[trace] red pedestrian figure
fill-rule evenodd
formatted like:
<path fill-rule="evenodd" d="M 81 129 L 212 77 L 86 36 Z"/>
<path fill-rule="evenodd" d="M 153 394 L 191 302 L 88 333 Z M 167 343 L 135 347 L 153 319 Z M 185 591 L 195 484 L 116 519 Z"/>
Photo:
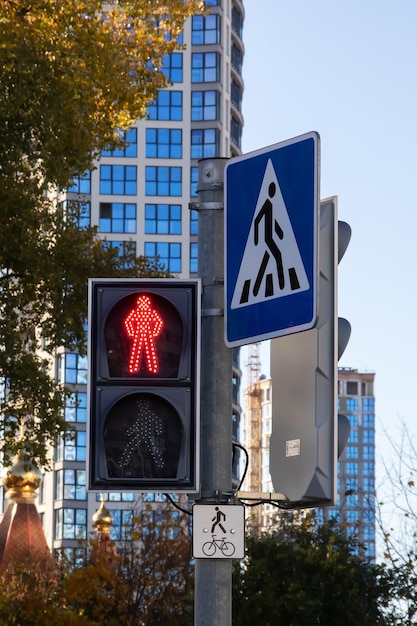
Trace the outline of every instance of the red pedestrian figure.
<path fill-rule="evenodd" d="M 144 359 L 147 370 L 155 375 L 158 371 L 158 361 L 155 346 L 155 338 L 160 335 L 163 325 L 163 320 L 155 309 L 152 309 L 151 300 L 147 295 L 138 296 L 136 308 L 130 312 L 125 320 L 125 326 L 128 336 L 133 338 L 133 340 L 128 369 L 129 373 L 133 373 L 138 372 L 141 367 L 142 362 Z"/>

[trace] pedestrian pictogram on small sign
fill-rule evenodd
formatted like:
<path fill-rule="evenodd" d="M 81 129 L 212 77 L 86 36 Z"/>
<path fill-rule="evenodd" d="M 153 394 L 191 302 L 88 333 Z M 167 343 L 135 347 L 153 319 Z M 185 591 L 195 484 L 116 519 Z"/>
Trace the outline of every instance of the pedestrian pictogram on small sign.
<path fill-rule="evenodd" d="M 239 559 L 244 558 L 244 507 L 241 505 L 199 505 L 195 504 L 193 508 L 193 558 L 235 558 Z"/>

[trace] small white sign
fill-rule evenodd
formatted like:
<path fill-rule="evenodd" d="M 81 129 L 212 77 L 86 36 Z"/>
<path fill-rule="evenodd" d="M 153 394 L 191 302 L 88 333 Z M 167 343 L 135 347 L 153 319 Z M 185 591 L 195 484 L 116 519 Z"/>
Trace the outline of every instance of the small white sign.
<path fill-rule="evenodd" d="M 193 508 L 193 558 L 228 558 L 243 559 L 245 554 L 245 522 L 244 509 L 243 505 L 217 504 L 196 504 Z"/>
<path fill-rule="evenodd" d="M 296 456 L 300 455 L 300 439 L 296 439 L 294 440 L 290 440 L 286 442 L 286 457 L 289 457 Z"/>

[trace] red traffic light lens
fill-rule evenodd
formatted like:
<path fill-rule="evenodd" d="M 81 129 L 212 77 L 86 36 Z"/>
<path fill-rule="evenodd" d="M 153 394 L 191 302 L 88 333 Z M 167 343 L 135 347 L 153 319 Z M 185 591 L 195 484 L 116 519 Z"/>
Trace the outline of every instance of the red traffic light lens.
<path fill-rule="evenodd" d="M 140 291 L 129 295 L 117 302 L 108 314 L 105 325 L 105 341 L 110 377 L 144 378 L 175 378 L 178 374 L 178 370 L 183 342 L 183 325 L 177 309 L 168 299 L 157 294 Z"/>

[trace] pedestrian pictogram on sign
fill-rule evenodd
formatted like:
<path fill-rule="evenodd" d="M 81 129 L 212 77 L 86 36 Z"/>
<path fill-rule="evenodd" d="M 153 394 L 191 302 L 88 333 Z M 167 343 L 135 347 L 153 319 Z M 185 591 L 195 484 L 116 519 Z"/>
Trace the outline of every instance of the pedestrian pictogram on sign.
<path fill-rule="evenodd" d="M 231 309 L 262 302 L 268 299 L 283 297 L 297 291 L 304 291 L 309 289 L 309 283 L 294 234 L 276 174 L 271 159 L 267 163 L 252 222 L 237 280 L 231 304 Z"/>
<path fill-rule="evenodd" d="M 193 554 L 194 558 L 235 558 L 239 559 L 244 558 L 244 507 L 241 505 L 225 505 L 195 504 L 193 508 Z"/>
<path fill-rule="evenodd" d="M 319 157 L 320 139 L 315 131 L 229 160 L 225 172 L 225 342 L 230 348 L 314 328 L 317 320 L 318 243 Z"/>

